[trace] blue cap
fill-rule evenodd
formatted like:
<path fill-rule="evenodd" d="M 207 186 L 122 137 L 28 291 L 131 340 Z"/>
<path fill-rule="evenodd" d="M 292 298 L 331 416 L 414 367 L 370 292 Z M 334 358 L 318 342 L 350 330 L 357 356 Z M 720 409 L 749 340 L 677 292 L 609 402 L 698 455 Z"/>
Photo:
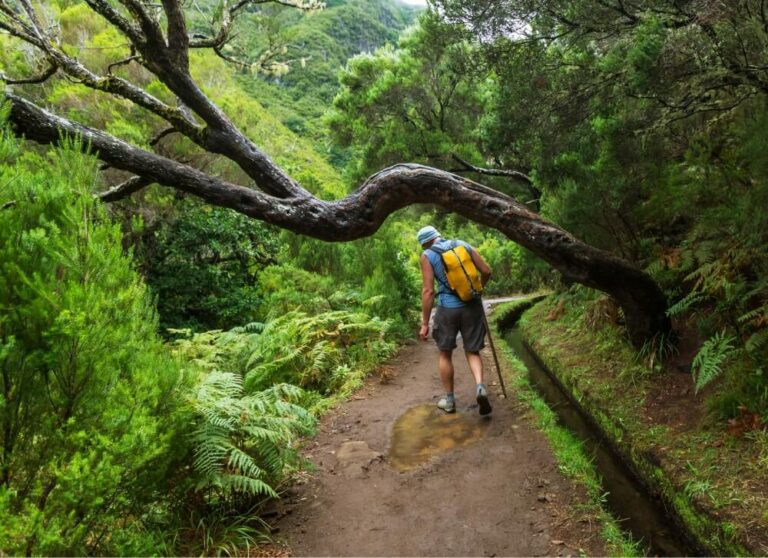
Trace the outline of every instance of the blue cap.
<path fill-rule="evenodd" d="M 439 237 L 440 235 L 438 231 L 432 226 L 425 226 L 418 231 L 417 236 L 417 240 L 422 246 L 430 241 Z"/>

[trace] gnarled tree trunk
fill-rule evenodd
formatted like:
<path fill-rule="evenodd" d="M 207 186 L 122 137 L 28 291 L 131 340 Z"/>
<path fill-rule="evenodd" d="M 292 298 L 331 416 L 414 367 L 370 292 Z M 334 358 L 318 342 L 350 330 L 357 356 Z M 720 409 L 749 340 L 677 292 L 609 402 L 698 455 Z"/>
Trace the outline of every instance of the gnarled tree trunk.
<path fill-rule="evenodd" d="M 505 233 L 509 238 L 534 252 L 570 279 L 612 295 L 624 309 L 631 338 L 637 345 L 669 329 L 664 295 L 650 277 L 623 260 L 585 244 L 506 195 L 456 175 L 420 165 L 403 164 L 390 167 L 369 178 L 358 190 L 339 201 L 326 202 L 313 197 L 246 137 L 194 81 L 189 70 L 189 49 L 207 48 L 224 57 L 222 49 L 234 35 L 232 23 L 251 3 L 264 3 L 271 0 L 224 0 L 221 17 L 210 23 L 215 32 L 212 37 L 189 36 L 181 0 L 165 0 L 153 6 L 136 0 L 84 0 L 88 6 L 112 25 L 131 47 L 131 56 L 108 64 L 105 76 L 86 66 L 66 49 L 62 37 L 56 36 L 58 26 L 46 25 L 29 0 L 0 0 L 0 29 L 38 53 L 49 67 L 38 76 L 16 79 L 0 74 L 5 83 L 27 86 L 55 78 L 59 73 L 83 86 L 128 101 L 164 121 L 166 127 L 147 143 L 151 146 L 167 133 L 180 133 L 201 148 L 232 160 L 253 182 L 256 188 L 230 183 L 179 162 L 131 145 L 109 134 L 56 115 L 15 94 L 5 93 L 10 107 L 10 122 L 16 133 L 34 141 L 51 144 L 68 137 L 81 137 L 83 148 L 95 151 L 98 157 L 112 167 L 130 172 L 135 176 L 101 195 L 106 202 L 122 198 L 154 182 L 188 192 L 206 201 L 299 233 L 330 241 L 350 240 L 373 234 L 391 213 L 412 203 L 434 204 Z M 173 107 L 135 83 L 112 74 L 112 69 L 136 63 L 156 76 L 176 98 L 179 105 Z M 279 0 L 283 4 L 311 10 L 318 6 L 313 0 Z M 158 17 L 157 9 L 161 7 L 164 17 Z"/>
<path fill-rule="evenodd" d="M 321 201 L 294 184 L 290 186 L 294 194 L 287 197 L 276 197 L 257 190 L 226 182 L 190 167 L 137 148 L 100 131 L 77 124 L 49 113 L 23 99 L 8 95 L 11 104 L 10 119 L 15 132 L 40 143 L 56 143 L 63 136 L 78 136 L 97 153 L 98 157 L 113 167 L 136 173 L 146 183 L 154 182 L 188 192 L 212 204 L 225 207 L 298 233 L 329 241 L 348 241 L 373 234 L 391 213 L 410 204 L 432 204 L 457 213 L 479 223 L 496 229 L 545 260 L 571 280 L 605 292 L 614 297 L 624 310 L 628 331 L 633 342 L 638 346 L 655 335 L 669 331 L 665 297 L 655 282 L 645 273 L 620 258 L 582 242 L 566 231 L 543 219 L 509 196 L 454 174 L 421 165 L 401 164 L 385 169 L 370 177 L 357 191 L 338 201 Z M 128 187 L 125 192 L 107 192 L 106 199 L 116 199 L 133 190 Z"/>

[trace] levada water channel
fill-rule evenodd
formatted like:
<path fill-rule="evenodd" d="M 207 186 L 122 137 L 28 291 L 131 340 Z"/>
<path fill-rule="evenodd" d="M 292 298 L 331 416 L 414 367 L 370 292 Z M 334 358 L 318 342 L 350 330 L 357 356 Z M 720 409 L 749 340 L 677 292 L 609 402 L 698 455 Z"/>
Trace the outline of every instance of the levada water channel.
<path fill-rule="evenodd" d="M 608 506 L 623 528 L 629 531 L 634 538 L 641 541 L 647 546 L 650 555 L 669 556 L 689 556 L 707 554 L 692 539 L 680 530 L 678 521 L 668 513 L 661 501 L 648 493 L 638 478 L 613 449 L 594 421 L 578 404 L 569 393 L 545 367 L 524 341 L 516 325 L 517 320 L 524 309 L 519 307 L 499 321 L 505 342 L 510 345 L 516 355 L 526 366 L 530 383 L 557 415 L 561 424 L 570 430 L 582 441 L 589 452 L 593 455 L 595 464 L 601 476 Z"/>

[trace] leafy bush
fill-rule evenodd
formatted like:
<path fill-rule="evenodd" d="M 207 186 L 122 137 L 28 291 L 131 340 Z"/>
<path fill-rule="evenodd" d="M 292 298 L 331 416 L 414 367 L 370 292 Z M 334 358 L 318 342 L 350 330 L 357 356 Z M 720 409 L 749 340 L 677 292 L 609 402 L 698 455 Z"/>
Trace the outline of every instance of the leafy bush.
<path fill-rule="evenodd" d="M 196 490 L 202 491 L 209 506 L 239 508 L 245 503 L 252 503 L 259 497 L 277 497 L 277 487 L 300 462 L 295 446 L 298 435 L 310 433 L 314 421 L 304 408 L 294 403 L 302 398 L 302 389 L 286 384 L 279 384 L 248 395 L 244 393 L 241 377 L 237 373 L 214 371 L 203 376 L 195 392 L 192 402 L 198 420 L 193 432 L 196 478 Z"/>
<path fill-rule="evenodd" d="M 258 275 L 264 267 L 276 261 L 279 251 L 278 233 L 270 226 L 225 209 L 208 206 L 192 200 L 185 200 L 176 206 L 176 216 L 158 223 L 151 242 L 145 242 L 142 246 L 148 282 L 157 297 L 161 326 L 165 328 L 192 328 L 198 330 L 226 328 L 253 320 L 259 315 L 261 299 L 258 295 L 257 282 Z"/>
<path fill-rule="evenodd" d="M 276 382 L 290 382 L 326 395 L 337 393 L 347 394 L 356 387 L 377 362 L 393 353 L 395 345 L 385 339 L 388 323 L 366 314 L 343 311 L 326 312 L 314 315 L 294 311 L 269 323 L 255 344 L 254 350 L 245 362 L 245 384 L 249 390 L 262 389 Z"/>
<path fill-rule="evenodd" d="M 321 312 L 313 315 L 295 309 L 257 328 L 258 333 L 252 333 L 236 328 L 227 332 L 214 331 L 191 335 L 185 339 L 179 339 L 173 342 L 179 354 L 210 370 L 228 370 L 243 376 L 246 393 L 253 394 L 281 383 L 294 384 L 324 396 L 348 395 L 375 366 L 394 352 L 396 345 L 387 339 L 388 322 L 364 313 L 342 310 Z M 310 405 L 318 399 L 310 396 L 302 400 L 302 405 Z"/>
<path fill-rule="evenodd" d="M 108 221 L 101 206 L 92 197 L 96 161 L 79 154 L 74 146 L 40 155 L 19 152 L 21 146 L 4 131 L 0 132 L 0 298 L 0 498 L 0 549 L 9 554 L 75 555 L 86 554 L 141 554 L 162 552 L 160 533 L 145 527 L 157 510 L 153 504 L 167 492 L 167 482 L 186 447 L 175 445 L 181 419 L 176 394 L 182 378 L 177 364 L 168 356 L 156 334 L 156 321 L 149 294 L 121 247 L 120 229 Z"/>

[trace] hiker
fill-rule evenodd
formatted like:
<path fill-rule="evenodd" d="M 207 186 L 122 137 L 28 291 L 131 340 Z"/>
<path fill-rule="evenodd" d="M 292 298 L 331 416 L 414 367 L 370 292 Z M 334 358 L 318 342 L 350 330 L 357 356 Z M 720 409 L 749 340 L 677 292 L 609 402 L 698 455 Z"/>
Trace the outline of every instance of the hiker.
<path fill-rule="evenodd" d="M 428 338 L 434 295 L 434 283 L 436 279 L 438 298 L 432 333 L 439 350 L 439 372 L 445 395 L 438 403 L 438 407 L 447 413 L 455 412 L 453 351 L 457 346 L 457 333 L 461 333 L 466 357 L 476 383 L 476 398 L 481 415 L 488 415 L 492 410 L 483 380 L 483 363 L 479 352 L 485 345 L 484 340 L 486 332 L 484 320 L 484 309 L 478 293 L 468 294 L 460 293 L 465 300 L 460 299 L 459 290 L 451 288 L 444 263 L 442 253 L 464 246 L 472 260 L 462 267 L 462 280 L 466 274 L 464 267 L 472 268 L 475 273 L 479 272 L 479 285 L 474 285 L 479 292 L 491 277 L 491 269 L 477 251 L 461 240 L 444 240 L 433 226 L 425 226 L 418 231 L 417 239 L 424 250 L 419 259 L 423 283 L 422 292 L 422 320 L 419 335 L 425 342 Z M 465 284 L 470 280 L 466 277 Z"/>

